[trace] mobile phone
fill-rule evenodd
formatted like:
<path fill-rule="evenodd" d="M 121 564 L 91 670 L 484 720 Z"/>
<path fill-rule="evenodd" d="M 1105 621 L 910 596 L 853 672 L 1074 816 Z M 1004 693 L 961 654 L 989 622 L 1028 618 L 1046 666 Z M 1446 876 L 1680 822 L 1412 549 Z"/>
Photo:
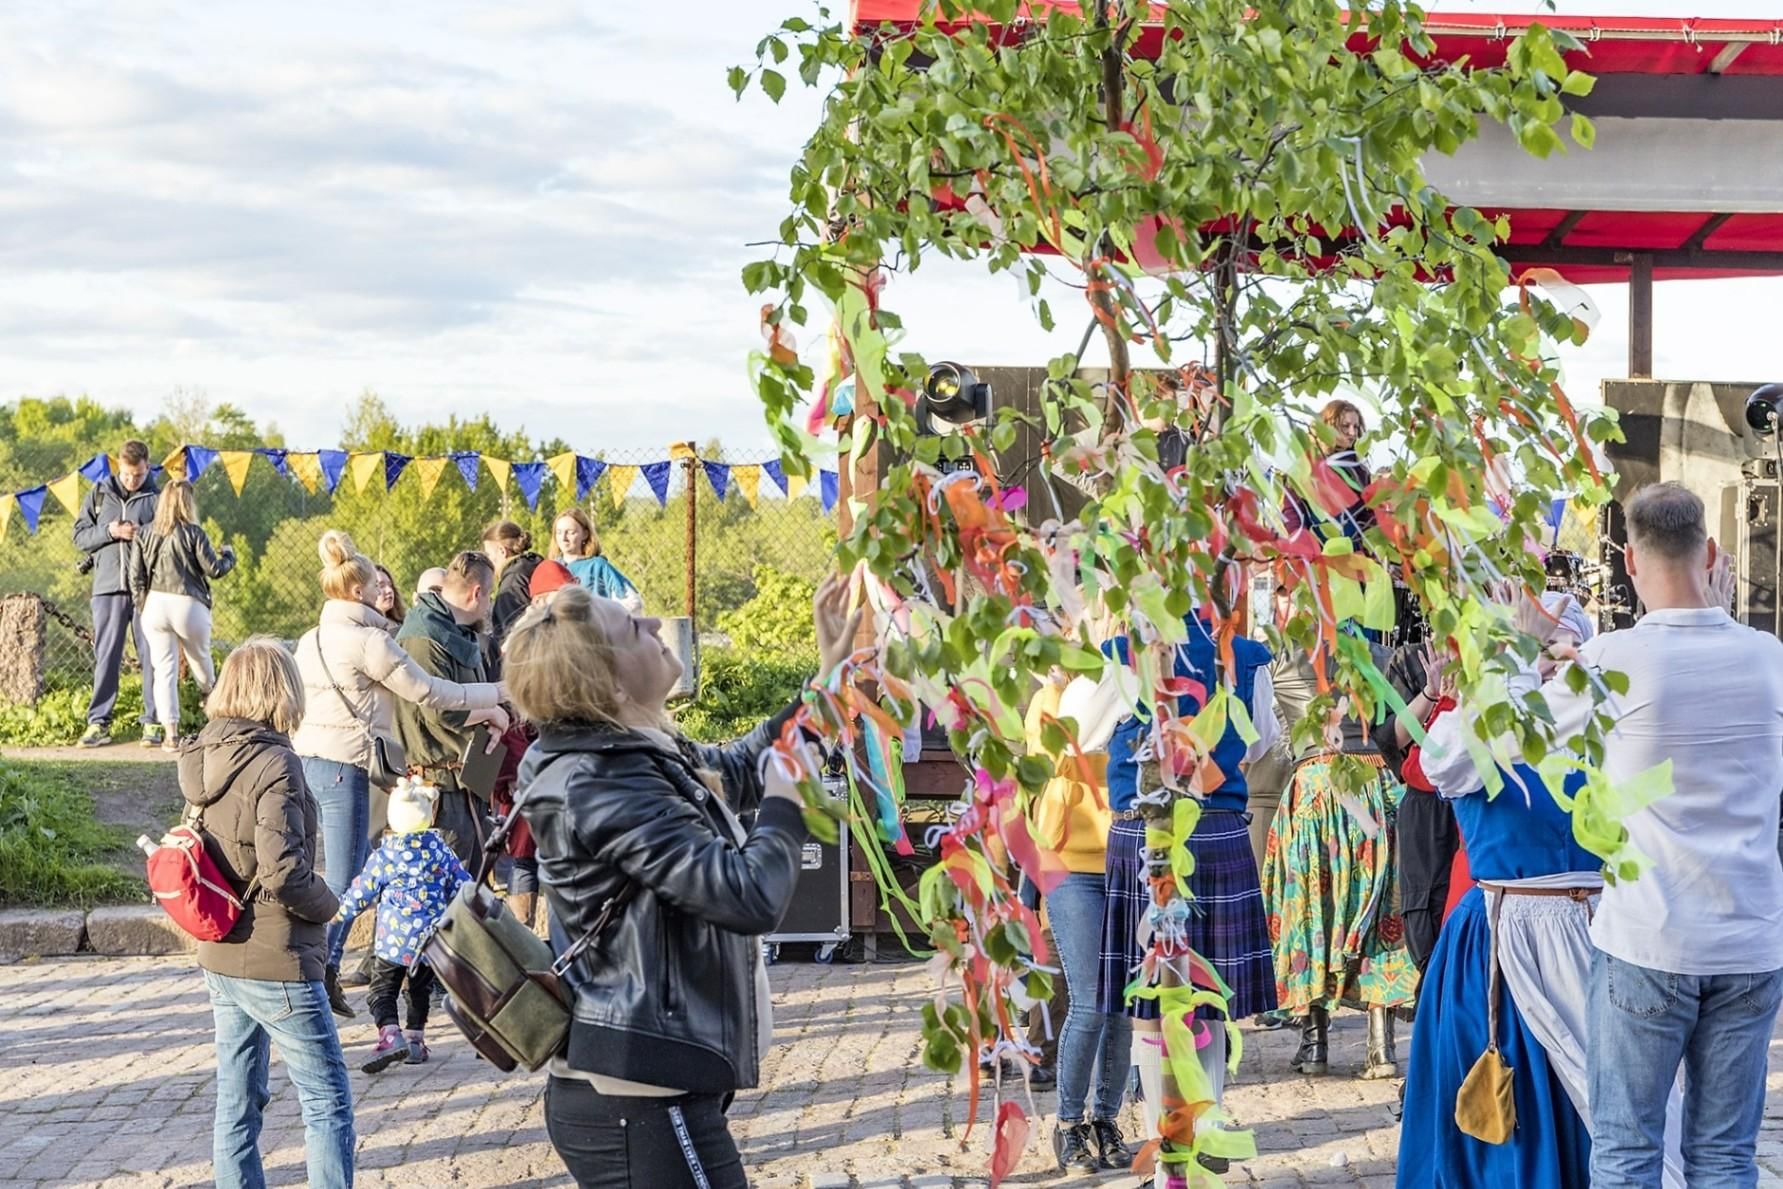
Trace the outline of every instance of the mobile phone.
<path fill-rule="evenodd" d="M 474 729 L 461 759 L 459 782 L 462 787 L 484 801 L 490 801 L 507 749 L 497 746 L 492 753 L 488 750 L 491 739 L 491 728 L 485 724 Z"/>

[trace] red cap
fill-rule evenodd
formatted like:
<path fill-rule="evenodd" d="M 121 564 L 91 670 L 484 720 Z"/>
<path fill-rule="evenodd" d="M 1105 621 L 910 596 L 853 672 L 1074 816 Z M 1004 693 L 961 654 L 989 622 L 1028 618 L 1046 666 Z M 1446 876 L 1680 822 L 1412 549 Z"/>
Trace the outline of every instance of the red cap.
<path fill-rule="evenodd" d="M 564 587 L 578 584 L 573 574 L 560 562 L 553 560 L 542 560 L 534 570 L 529 583 L 529 596 L 535 599 Z"/>

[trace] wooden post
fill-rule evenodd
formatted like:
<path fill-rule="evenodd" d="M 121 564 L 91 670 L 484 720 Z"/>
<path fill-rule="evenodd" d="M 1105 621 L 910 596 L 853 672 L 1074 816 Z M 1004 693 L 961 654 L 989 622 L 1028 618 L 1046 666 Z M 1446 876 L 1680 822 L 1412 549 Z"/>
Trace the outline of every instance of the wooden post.
<path fill-rule="evenodd" d="M 1650 254 L 1638 253 L 1631 258 L 1629 284 L 1629 377 L 1639 379 L 1650 379 L 1653 375 L 1653 258 Z"/>
<path fill-rule="evenodd" d="M 692 454 L 683 460 L 686 492 L 685 547 L 684 561 L 685 577 L 685 615 L 694 623 L 697 632 L 696 599 L 697 524 L 697 479 L 699 460 Z"/>

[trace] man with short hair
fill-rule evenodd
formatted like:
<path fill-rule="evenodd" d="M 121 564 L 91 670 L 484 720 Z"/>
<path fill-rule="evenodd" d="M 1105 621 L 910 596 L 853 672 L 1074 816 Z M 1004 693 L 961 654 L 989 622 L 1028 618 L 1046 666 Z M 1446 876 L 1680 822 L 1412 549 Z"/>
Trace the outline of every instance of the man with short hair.
<path fill-rule="evenodd" d="M 130 439 L 120 448 L 116 470 L 100 481 L 86 496 L 73 527 L 73 543 L 91 559 L 92 577 L 91 606 L 95 657 L 94 688 L 87 715 L 88 727 L 79 741 L 81 747 L 101 747 L 111 743 L 111 718 L 117 701 L 126 634 L 133 635 L 142 674 L 142 744 L 147 747 L 161 746 L 166 735 L 156 719 L 150 652 L 127 581 L 127 560 L 138 528 L 152 523 L 159 494 L 150 472 L 148 447 L 140 441 Z"/>
<path fill-rule="evenodd" d="M 1728 560 L 1707 537 L 1702 500 L 1675 483 L 1644 486 L 1627 505 L 1627 570 L 1646 613 L 1632 628 L 1600 635 L 1577 649 L 1580 665 L 1627 675 L 1628 691 L 1605 704 L 1614 722 L 1604 749 L 1605 775 L 1618 784 L 1669 761 L 1673 792 L 1625 819 L 1630 843 L 1652 865 L 1605 888 L 1590 928 L 1596 951 L 1590 972 L 1588 1081 L 1592 1189 L 1661 1185 L 1667 1099 L 1682 1064 L 1686 1074 L 1682 1145 L 1685 1183 L 1692 1186 L 1754 1186 L 1756 1139 L 1764 1109 L 1768 1047 L 1783 988 L 1783 870 L 1776 847 L 1783 768 L 1783 642 L 1733 621 L 1727 612 Z M 1594 710 L 1591 695 L 1572 692 L 1563 671 L 1541 688 L 1561 740 L 1580 734 Z M 1534 688 L 1532 677 L 1521 673 L 1510 682 L 1514 693 Z M 1524 610 L 1524 625 L 1542 627 Z"/>
<path fill-rule="evenodd" d="M 446 568 L 439 591 L 420 594 L 397 635 L 397 642 L 431 675 L 460 683 L 486 681 L 479 631 L 490 615 L 495 578 L 494 567 L 484 553 L 468 551 L 458 554 Z M 484 834 L 482 809 L 457 782 L 462 756 L 477 724 L 489 723 L 492 742 L 498 742 L 510 723 L 502 709 L 476 711 L 432 709 L 413 702 L 399 701 L 396 710 L 397 733 L 408 761 L 441 789 L 435 823 L 446 835 L 459 859 L 473 872 Z"/>
<path fill-rule="evenodd" d="M 417 599 L 429 593 L 437 594 L 442 590 L 447 571 L 444 567 L 434 567 L 423 571 L 418 579 L 414 594 Z"/>

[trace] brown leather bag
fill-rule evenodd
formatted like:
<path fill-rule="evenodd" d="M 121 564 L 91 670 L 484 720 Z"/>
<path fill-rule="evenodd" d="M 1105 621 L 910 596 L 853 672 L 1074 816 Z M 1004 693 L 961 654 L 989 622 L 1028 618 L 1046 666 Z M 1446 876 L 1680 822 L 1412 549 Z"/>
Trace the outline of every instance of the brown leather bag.
<path fill-rule="evenodd" d="M 1515 1070 L 1505 1062 L 1498 1046 L 1500 975 L 1498 956 L 1499 916 L 1506 893 L 1498 892 L 1492 911 L 1487 1014 L 1488 1018 L 1488 1044 L 1457 1091 L 1454 1116 L 1458 1130 L 1483 1142 L 1496 1145 L 1508 1142 L 1514 1133 L 1516 1122 L 1513 1088 Z"/>

